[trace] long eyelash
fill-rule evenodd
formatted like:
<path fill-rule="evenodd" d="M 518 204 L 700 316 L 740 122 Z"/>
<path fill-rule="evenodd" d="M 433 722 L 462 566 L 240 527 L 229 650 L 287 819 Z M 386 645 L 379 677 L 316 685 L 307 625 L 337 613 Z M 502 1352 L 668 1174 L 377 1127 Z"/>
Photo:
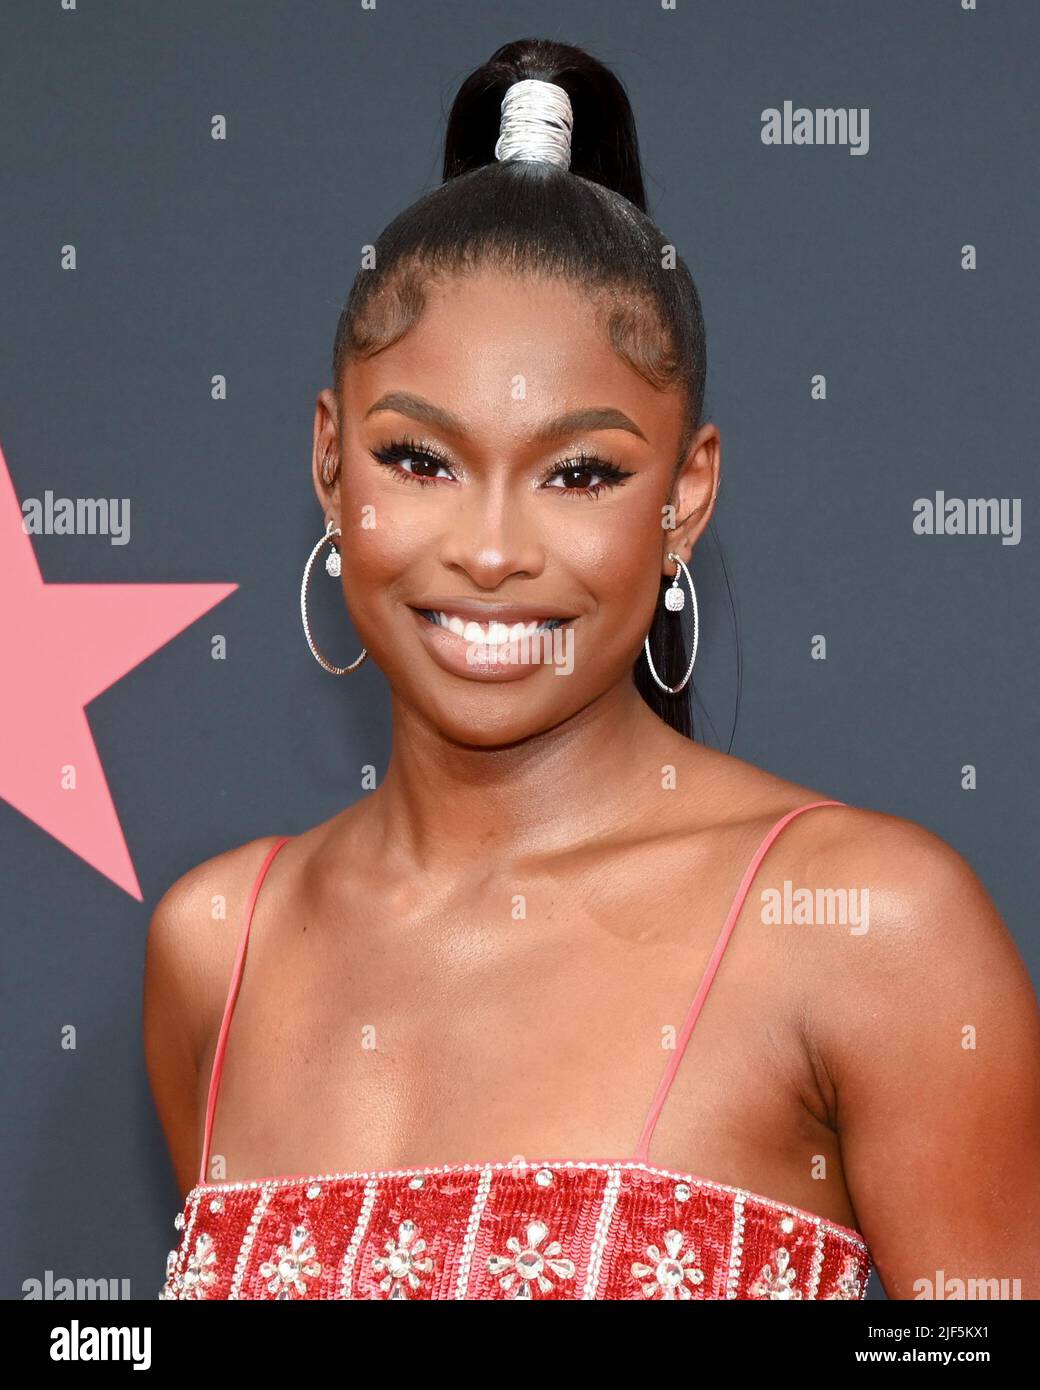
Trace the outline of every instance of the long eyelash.
<path fill-rule="evenodd" d="M 554 477 L 580 469 L 585 468 L 602 476 L 605 481 L 589 488 L 564 488 L 558 490 L 572 497 L 585 497 L 597 499 L 611 489 L 623 485 L 626 480 L 632 476 L 631 472 L 623 469 L 593 454 L 582 452 L 555 465 L 544 477 L 543 482 L 548 482 Z"/>
<path fill-rule="evenodd" d="M 441 467 L 451 468 L 450 462 L 433 449 L 410 438 L 406 437 L 391 442 L 381 449 L 372 451 L 373 458 L 393 472 L 395 476 L 405 481 L 425 486 L 442 482 L 447 480 L 421 476 L 399 467 L 400 462 L 405 459 L 421 459 L 435 464 Z"/>
<path fill-rule="evenodd" d="M 543 484 L 560 475 L 584 468 L 601 475 L 603 480 L 591 488 L 563 488 L 558 490 L 572 497 L 597 498 L 613 488 L 621 486 L 633 474 L 593 454 L 582 451 L 578 454 L 557 463 L 542 477 Z M 451 468 L 450 462 L 435 449 L 408 437 L 392 441 L 381 449 L 371 451 L 373 457 L 404 481 L 425 487 L 445 480 L 420 476 L 399 466 L 403 459 L 421 459 L 441 467 Z"/>

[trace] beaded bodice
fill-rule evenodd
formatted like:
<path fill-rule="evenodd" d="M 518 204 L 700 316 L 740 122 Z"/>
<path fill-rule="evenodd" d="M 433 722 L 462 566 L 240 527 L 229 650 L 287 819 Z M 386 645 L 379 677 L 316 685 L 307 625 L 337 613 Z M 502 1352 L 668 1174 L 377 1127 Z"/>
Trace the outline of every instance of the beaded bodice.
<path fill-rule="evenodd" d="M 486 1163 L 208 1183 L 209 1152 L 224 1054 L 259 887 L 285 836 L 270 848 L 253 885 L 213 1062 L 198 1182 L 175 1219 L 180 1243 L 169 1254 L 161 1299 L 861 1299 L 872 1265 L 864 1238 L 850 1228 L 748 1190 L 650 1165 L 649 1148 L 654 1128 L 759 864 L 776 836 L 793 817 L 816 806 L 843 805 L 827 800 L 799 807 L 780 819 L 765 836 L 743 877 L 647 1114 L 635 1153 L 624 1160 Z"/>
<path fill-rule="evenodd" d="M 204 1185 L 192 1189 L 176 1222 L 182 1238 L 168 1258 L 167 1280 L 160 1297 L 175 1299 L 746 1299 L 777 1300 L 862 1299 L 871 1267 L 867 1247 L 858 1233 L 799 1209 L 739 1189 L 630 1161 L 609 1163 L 488 1164 Z"/>

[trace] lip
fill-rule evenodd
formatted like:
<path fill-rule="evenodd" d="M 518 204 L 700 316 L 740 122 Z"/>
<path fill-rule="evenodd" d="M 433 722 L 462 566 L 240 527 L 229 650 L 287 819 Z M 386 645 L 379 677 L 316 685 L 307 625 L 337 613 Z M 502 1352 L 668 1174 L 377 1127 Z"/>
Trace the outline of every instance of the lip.
<path fill-rule="evenodd" d="M 528 605 L 479 604 L 467 601 L 435 598 L 424 601 L 422 607 L 409 605 L 423 643 L 435 662 L 447 672 L 472 680 L 495 683 L 512 682 L 529 677 L 546 668 L 543 662 L 501 661 L 496 658 L 509 652 L 508 643 L 499 648 L 489 644 L 487 660 L 471 660 L 468 654 L 473 643 L 423 616 L 424 611 L 440 611 L 455 614 L 468 620 L 486 623 L 492 621 L 520 623 L 554 618 L 561 620 L 569 616 L 558 610 Z"/>

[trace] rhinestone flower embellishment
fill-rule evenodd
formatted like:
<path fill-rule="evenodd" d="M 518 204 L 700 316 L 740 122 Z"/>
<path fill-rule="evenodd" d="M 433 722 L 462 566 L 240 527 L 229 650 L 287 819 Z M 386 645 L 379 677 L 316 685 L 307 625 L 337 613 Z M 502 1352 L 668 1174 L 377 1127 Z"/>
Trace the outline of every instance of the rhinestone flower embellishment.
<path fill-rule="evenodd" d="M 540 1294 L 549 1294 L 555 1287 L 545 1273 L 547 1269 L 561 1279 L 574 1278 L 576 1267 L 573 1261 L 562 1256 L 562 1246 L 554 1240 L 542 1250 L 538 1249 L 548 1236 L 548 1228 L 541 1221 L 531 1221 L 525 1228 L 526 1246 L 514 1235 L 507 1240 L 506 1245 L 509 1255 L 493 1255 L 488 1258 L 488 1271 L 499 1278 L 500 1287 L 513 1299 L 530 1300 L 534 1297 L 533 1289 L 536 1285 Z"/>
<path fill-rule="evenodd" d="M 862 1293 L 862 1282 L 859 1276 L 856 1261 L 850 1256 L 846 1256 L 842 1271 L 837 1280 L 834 1289 L 825 1297 L 829 1300 L 846 1299 L 853 1300 L 860 1300 Z"/>
<path fill-rule="evenodd" d="M 790 1255 L 786 1248 L 780 1247 L 775 1252 L 776 1273 L 768 1263 L 763 1267 L 755 1283 L 751 1286 L 749 1291 L 752 1297 L 774 1300 L 800 1300 L 802 1296 L 800 1291 L 795 1288 L 796 1271 L 790 1263 Z"/>
<path fill-rule="evenodd" d="M 213 1267 L 217 1261 L 216 1251 L 211 1237 L 203 1232 L 196 1241 L 194 1251 L 189 1255 L 184 1272 L 181 1278 L 181 1296 L 186 1299 L 204 1299 L 210 1286 L 216 1282 L 217 1275 Z"/>
<path fill-rule="evenodd" d="M 699 1285 L 705 1280 L 704 1272 L 697 1265 L 697 1252 L 693 1246 L 681 1254 L 685 1239 L 682 1232 L 672 1229 L 664 1234 L 665 1254 L 653 1243 L 646 1248 L 645 1254 L 649 1264 L 638 1260 L 631 1265 L 633 1277 L 643 1282 L 642 1291 L 644 1297 L 666 1300 L 689 1300 L 693 1296 L 688 1284 Z"/>
<path fill-rule="evenodd" d="M 385 1292 L 389 1290 L 389 1300 L 408 1299 L 408 1288 L 414 1292 L 421 1287 L 420 1275 L 433 1271 L 433 1260 L 424 1254 L 427 1248 L 426 1240 L 418 1237 L 418 1227 L 410 1219 L 400 1223 L 396 1241 L 392 1239 L 385 1243 L 386 1256 L 377 1256 L 372 1263 L 373 1270 L 386 1273 L 379 1286 Z"/>
<path fill-rule="evenodd" d="M 294 1294 L 303 1297 L 307 1290 L 306 1279 L 317 1277 L 322 1273 L 322 1266 L 315 1258 L 315 1250 L 310 1233 L 305 1226 L 300 1225 L 292 1229 L 289 1246 L 281 1245 L 276 1248 L 274 1257 L 260 1266 L 259 1273 L 267 1282 L 267 1290 L 279 1300 L 292 1299 Z"/>

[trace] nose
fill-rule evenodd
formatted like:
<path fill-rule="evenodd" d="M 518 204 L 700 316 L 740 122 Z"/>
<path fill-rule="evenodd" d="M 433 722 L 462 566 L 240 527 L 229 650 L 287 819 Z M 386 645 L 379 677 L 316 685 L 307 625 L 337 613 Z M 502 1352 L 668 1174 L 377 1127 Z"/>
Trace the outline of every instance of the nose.
<path fill-rule="evenodd" d="M 535 577 L 543 572 L 546 555 L 527 499 L 521 489 L 511 490 L 505 477 L 472 484 L 460 492 L 457 510 L 450 515 L 440 543 L 440 561 L 446 568 L 465 574 L 478 588 L 494 590 L 511 576 Z"/>

